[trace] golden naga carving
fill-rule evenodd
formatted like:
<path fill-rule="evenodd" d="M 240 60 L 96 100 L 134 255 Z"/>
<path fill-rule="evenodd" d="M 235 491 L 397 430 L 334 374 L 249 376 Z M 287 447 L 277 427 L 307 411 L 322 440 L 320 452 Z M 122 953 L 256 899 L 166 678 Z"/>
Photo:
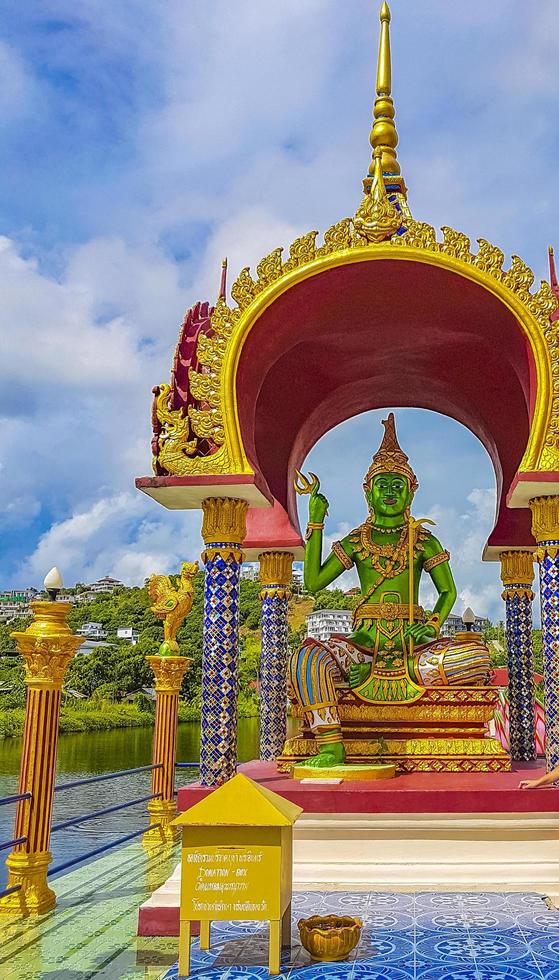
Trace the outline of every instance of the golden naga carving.
<path fill-rule="evenodd" d="M 198 570 L 198 562 L 190 563 L 186 562 L 181 565 L 181 571 L 174 585 L 169 576 L 152 574 L 148 583 L 148 591 L 153 603 L 151 610 L 157 617 L 163 619 L 164 633 L 164 641 L 159 650 L 159 655 L 165 657 L 175 656 L 180 652 L 176 636 L 178 630 L 191 609 L 194 595 L 193 579 Z"/>
<path fill-rule="evenodd" d="M 403 221 L 402 212 L 389 200 L 386 191 L 382 168 L 382 147 L 377 147 L 374 152 L 375 168 L 370 192 L 366 194 L 355 215 L 354 226 L 357 235 L 372 243 L 378 243 L 390 238 L 401 228 Z"/>
<path fill-rule="evenodd" d="M 161 383 L 156 399 L 156 408 L 157 418 L 161 426 L 161 432 L 159 438 L 159 445 L 158 460 L 159 464 L 168 474 L 183 474 L 187 455 L 191 456 L 196 452 L 197 440 L 190 437 L 190 419 L 180 410 L 173 410 L 169 408 L 170 385 Z"/>

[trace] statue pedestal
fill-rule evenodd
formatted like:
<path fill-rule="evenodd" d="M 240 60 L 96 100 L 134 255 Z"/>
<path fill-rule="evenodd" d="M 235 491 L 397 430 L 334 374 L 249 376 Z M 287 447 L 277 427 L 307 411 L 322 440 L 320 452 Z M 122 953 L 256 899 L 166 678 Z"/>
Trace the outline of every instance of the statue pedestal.
<path fill-rule="evenodd" d="M 358 764 L 348 765 L 338 765 L 327 768 L 320 768 L 301 764 L 294 766 L 292 776 L 295 780 L 312 779 L 335 779 L 357 781 L 370 781 L 393 778 L 396 774 L 396 765 L 389 763 L 385 764 L 381 763 L 372 765 L 362 765 Z"/>
<path fill-rule="evenodd" d="M 398 772 L 498 772 L 511 770 L 510 757 L 499 741 L 487 735 L 487 727 L 498 705 L 499 689 L 490 687 L 429 687 L 419 701 L 411 703 L 374 705 L 361 701 L 350 689 L 340 694 L 339 706 L 347 764 L 394 763 Z M 283 752 L 277 761 L 279 772 L 289 772 L 294 765 L 316 754 L 317 746 L 311 731 L 306 726 L 303 709 L 293 706 L 293 716 L 302 720 L 301 734 L 286 741 Z M 386 741 L 386 751 L 381 752 L 378 742 L 379 737 Z"/>

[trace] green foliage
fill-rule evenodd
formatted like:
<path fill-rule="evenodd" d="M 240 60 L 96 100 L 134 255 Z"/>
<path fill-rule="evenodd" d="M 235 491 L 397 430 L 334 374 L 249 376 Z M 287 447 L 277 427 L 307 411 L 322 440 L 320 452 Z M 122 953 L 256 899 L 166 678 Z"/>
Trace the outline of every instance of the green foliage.
<path fill-rule="evenodd" d="M 542 633 L 541 628 L 537 630 L 533 630 L 532 634 L 534 661 L 534 670 L 536 673 L 543 674 L 543 665 L 542 642 Z"/>
<path fill-rule="evenodd" d="M 143 711 L 137 704 L 110 704 L 106 702 L 99 704 L 79 702 L 79 705 L 64 705 L 61 710 L 60 727 L 60 732 L 87 732 L 109 730 L 117 728 L 153 726 L 153 711 Z M 22 735 L 25 713 L 23 709 L 13 709 L 11 710 L 0 710 L 0 738 L 16 737 Z"/>
<path fill-rule="evenodd" d="M 17 656 L 17 650 L 15 642 L 11 637 L 11 633 L 15 631 L 23 631 L 31 624 L 31 617 L 20 617 L 13 620 L 9 623 L 4 623 L 0 624 L 0 666 L 3 662 L 3 657 L 7 654 L 12 654 Z"/>
<path fill-rule="evenodd" d="M 134 704 L 138 709 L 139 711 L 149 713 L 153 715 L 155 712 L 155 702 L 148 697 L 144 692 L 140 692 L 134 696 Z"/>
<path fill-rule="evenodd" d="M 318 610 L 325 609 L 354 609 L 361 596 L 352 595 L 348 596 L 342 590 L 336 589 L 326 589 L 315 594 L 314 609 Z"/>

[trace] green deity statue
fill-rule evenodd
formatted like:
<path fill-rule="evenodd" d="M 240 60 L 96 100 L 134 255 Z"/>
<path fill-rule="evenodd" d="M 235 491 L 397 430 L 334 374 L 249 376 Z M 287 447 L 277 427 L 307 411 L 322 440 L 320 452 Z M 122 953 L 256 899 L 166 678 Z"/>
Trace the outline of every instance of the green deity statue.
<path fill-rule="evenodd" d="M 326 644 L 309 637 L 291 657 L 289 675 L 291 694 L 303 708 L 320 750 L 307 764 L 326 768 L 346 761 L 338 709 L 339 688 L 350 686 L 356 698 L 371 704 L 407 704 L 422 698 L 427 686 L 477 686 L 486 684 L 490 668 L 487 649 L 481 644 L 462 638 L 454 640 L 439 638 L 440 629 L 456 600 L 456 589 L 449 562 L 450 555 L 423 524 L 432 522 L 412 520 L 411 507 L 418 483 L 408 459 L 398 444 L 393 413 L 383 423 L 386 432 L 363 483 L 369 514 L 364 523 L 334 544 L 330 555 L 322 562 L 322 537 L 328 502 L 316 478 L 301 491 L 310 492 L 304 568 L 305 587 L 312 593 L 325 589 L 347 570 L 355 566 L 359 578 L 361 594 L 353 615 L 353 632 L 348 636 L 333 636 Z M 421 573 L 428 572 L 438 595 L 433 612 L 427 617 L 418 603 Z"/>

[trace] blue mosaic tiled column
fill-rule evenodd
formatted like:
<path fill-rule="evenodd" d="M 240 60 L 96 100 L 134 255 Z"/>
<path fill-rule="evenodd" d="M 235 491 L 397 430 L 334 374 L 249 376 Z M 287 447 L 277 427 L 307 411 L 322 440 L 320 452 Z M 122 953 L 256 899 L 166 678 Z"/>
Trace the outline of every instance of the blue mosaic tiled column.
<path fill-rule="evenodd" d="M 546 761 L 548 771 L 559 765 L 559 497 L 555 496 L 537 497 L 529 502 L 532 513 L 532 532 L 538 544 L 535 556 L 539 564 L 542 642 L 545 712 Z"/>
<path fill-rule="evenodd" d="M 288 650 L 288 618 L 289 586 L 291 582 L 293 555 L 289 553 L 269 552 L 260 555 L 260 570 L 262 610 L 262 637 L 260 671 L 260 760 L 273 761 L 279 757 L 283 751 L 287 728 L 287 672 Z"/>
<path fill-rule="evenodd" d="M 508 660 L 509 694 L 509 740 L 511 756 L 514 760 L 530 761 L 536 758 L 535 731 L 535 714 L 532 631 L 532 606 L 534 594 L 531 588 L 533 577 L 533 554 L 527 551 L 510 551 L 501 553 L 501 577 L 505 588 L 502 595 L 506 605 L 506 633 Z"/>
<path fill-rule="evenodd" d="M 237 758 L 237 700 L 239 645 L 239 588 L 242 557 L 241 546 L 246 534 L 247 501 L 228 498 L 210 498 L 203 501 L 204 516 L 202 533 L 206 547 L 202 556 L 205 566 L 200 752 L 200 783 L 205 786 L 218 786 L 236 774 Z"/>

